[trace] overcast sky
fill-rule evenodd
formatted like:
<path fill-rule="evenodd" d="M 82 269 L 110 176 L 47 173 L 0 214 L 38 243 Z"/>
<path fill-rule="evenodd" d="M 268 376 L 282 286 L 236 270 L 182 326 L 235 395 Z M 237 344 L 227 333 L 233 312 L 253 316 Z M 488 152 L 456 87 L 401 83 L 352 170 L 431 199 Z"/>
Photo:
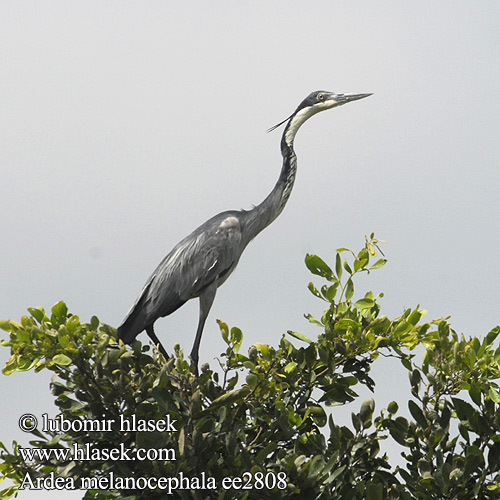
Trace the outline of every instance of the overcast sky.
<path fill-rule="evenodd" d="M 225 349 L 215 320 L 219 318 L 243 329 L 245 351 L 254 341 L 276 344 L 288 328 L 311 335 L 320 333 L 302 317 L 305 312 L 321 317 L 323 306 L 306 288 L 312 276 L 304 266 L 305 253 L 316 253 L 332 263 L 338 246 L 360 249 L 370 231 L 388 243 L 383 246 L 388 266 L 355 283 L 358 293 L 383 291 L 382 312 L 391 318 L 418 304 L 428 310 L 428 319 L 451 315 L 451 325 L 460 333 L 482 336 L 499 323 L 500 271 L 499 191 L 500 185 L 500 3 L 496 1 L 261 2 L 247 2 L 109 2 L 0 1 L 1 69 L 0 88 L 1 228 L 2 242 L 0 319 L 19 319 L 29 307 L 43 306 L 48 310 L 61 299 L 85 322 L 93 315 L 117 327 L 156 265 L 176 243 L 206 219 L 225 209 L 247 208 L 262 201 L 275 184 L 281 165 L 279 130 L 267 135 L 264 131 L 290 114 L 305 96 L 316 89 L 375 94 L 371 97 L 315 116 L 300 130 L 295 143 L 299 169 L 292 197 L 280 217 L 248 246 L 236 271 L 218 292 L 201 341 L 200 362 L 210 361 Z M 2 378 L 1 442 L 17 439 L 27 446 L 29 437 L 18 430 L 17 420 L 24 412 L 57 414 L 48 391 L 49 374 L 22 373 Z M 178 341 L 190 352 L 197 323 L 198 303 L 193 300 L 173 315 L 156 323 L 156 331 L 168 351 Z M 377 411 L 408 391 L 405 373 L 383 358 L 375 365 Z M 24 492 L 19 498 L 80 498 L 82 494 Z M 0 364 L 8 360 L 8 350 L 0 347 Z M 361 400 L 348 407 L 346 415 L 359 410 Z"/>

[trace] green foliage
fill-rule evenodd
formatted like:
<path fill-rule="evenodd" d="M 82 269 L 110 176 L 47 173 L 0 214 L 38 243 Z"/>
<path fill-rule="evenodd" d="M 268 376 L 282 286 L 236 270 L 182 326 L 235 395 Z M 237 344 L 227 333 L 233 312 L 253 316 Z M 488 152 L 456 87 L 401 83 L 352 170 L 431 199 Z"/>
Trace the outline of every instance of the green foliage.
<path fill-rule="evenodd" d="M 226 349 L 220 357 L 218 372 L 203 364 L 200 377 L 195 377 L 179 345 L 167 363 L 157 351 L 137 341 L 129 348 L 116 339 L 116 330 L 94 318 L 84 324 L 59 301 L 48 316 L 42 308 L 30 309 L 20 322 L 2 321 L 0 325 L 11 336 L 1 344 L 11 349 L 11 357 L 2 371 L 5 375 L 28 370 L 55 372 L 51 387 L 61 420 L 75 424 L 64 430 L 35 431 L 30 446 L 50 450 L 87 449 L 100 452 L 89 461 L 51 456 L 26 461 L 16 441 L 10 451 L 0 442 L 0 473 L 15 484 L 1 491 L 0 498 L 11 498 L 28 473 L 32 479 L 53 475 L 78 481 L 82 478 L 179 478 L 213 478 L 217 488 L 173 488 L 172 497 L 182 499 L 341 498 L 346 500 L 417 499 L 498 499 L 500 495 L 500 392 L 496 381 L 500 375 L 500 348 L 493 347 L 500 328 L 493 329 L 484 339 L 459 337 L 444 319 L 421 323 L 425 312 L 417 307 L 392 320 L 380 314 L 379 295 L 368 292 L 354 300 L 354 276 L 381 268 L 387 260 L 376 259 L 379 241 L 372 234 L 358 254 L 344 248 L 338 249 L 332 266 L 314 254 L 306 256 L 306 265 L 312 273 L 325 281 L 319 289 L 311 282 L 307 288 L 327 305 L 320 319 L 307 315 L 308 320 L 321 328 L 317 340 L 289 330 L 276 347 L 256 342 L 245 355 L 240 353 L 243 337 L 241 330 L 218 321 Z M 363 385 L 374 391 L 375 383 L 370 376 L 371 366 L 382 356 L 397 357 L 409 376 L 409 401 L 392 402 L 377 414 L 373 398 L 355 406 L 350 427 L 335 422 L 335 406 L 354 402 L 357 397 L 356 386 Z M 108 488 L 101 483 L 101 488 L 87 489 L 85 499 L 140 498 L 165 498 L 165 490 Z M 104 458 L 104 451 L 112 449 L 170 451 L 168 458 L 141 460 Z M 392 440 L 401 447 L 405 466 L 391 467 L 387 455 L 381 451 L 381 440 Z M 118 422 L 135 420 L 159 424 L 167 418 L 173 427 L 166 429 L 119 428 Z M 226 478 L 250 478 L 251 489 L 221 487 Z M 87 421 L 115 421 L 111 429 L 81 429 Z M 415 347 L 425 348 L 422 363 L 416 363 Z M 408 407 L 407 417 L 400 415 L 400 408 Z"/>

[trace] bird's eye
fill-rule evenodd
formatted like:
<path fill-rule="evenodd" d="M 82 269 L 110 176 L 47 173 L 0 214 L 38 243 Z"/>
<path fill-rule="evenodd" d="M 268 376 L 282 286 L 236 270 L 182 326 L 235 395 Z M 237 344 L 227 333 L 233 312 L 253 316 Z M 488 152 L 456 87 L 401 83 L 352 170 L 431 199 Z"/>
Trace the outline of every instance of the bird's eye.
<path fill-rule="evenodd" d="M 324 94 L 322 93 L 320 93 L 317 95 L 317 99 L 321 101 L 324 100 Z"/>

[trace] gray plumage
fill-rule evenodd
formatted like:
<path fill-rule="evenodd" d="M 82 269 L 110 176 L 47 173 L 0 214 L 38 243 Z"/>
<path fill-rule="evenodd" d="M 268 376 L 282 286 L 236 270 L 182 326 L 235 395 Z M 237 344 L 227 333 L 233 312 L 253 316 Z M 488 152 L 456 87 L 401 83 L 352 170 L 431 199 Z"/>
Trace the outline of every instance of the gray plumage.
<path fill-rule="evenodd" d="M 214 216 L 196 229 L 174 247 L 170 253 L 163 259 L 147 281 L 140 295 L 118 328 L 118 337 L 126 343 L 131 343 L 144 329 L 167 359 L 168 355 L 156 336 L 153 325 L 157 319 L 171 314 L 189 300 L 196 297 L 200 298 L 200 309 L 199 322 L 192 351 L 190 356 L 197 372 L 199 346 L 205 322 L 214 300 L 217 288 L 222 285 L 236 267 L 242 253 L 250 241 L 274 220 L 282 211 L 290 195 L 295 178 L 297 164 L 293 146 L 295 135 L 302 124 L 309 118 L 318 112 L 369 96 L 370 94 L 337 94 L 325 91 L 317 91 L 310 94 L 297 108 L 291 116 L 270 130 L 286 122 L 281 142 L 281 148 L 283 163 L 279 178 L 274 188 L 262 203 L 250 210 L 226 211 Z"/>

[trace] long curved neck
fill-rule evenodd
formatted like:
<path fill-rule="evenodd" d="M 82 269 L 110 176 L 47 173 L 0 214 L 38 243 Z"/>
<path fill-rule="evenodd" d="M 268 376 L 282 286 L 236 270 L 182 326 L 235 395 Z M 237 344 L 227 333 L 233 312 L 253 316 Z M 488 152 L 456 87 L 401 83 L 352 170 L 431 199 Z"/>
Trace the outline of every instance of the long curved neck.
<path fill-rule="evenodd" d="M 312 115 L 310 108 L 301 110 L 293 114 L 285 128 L 281 141 L 281 150 L 283 158 L 283 165 L 277 182 L 270 194 L 262 202 L 247 213 L 244 235 L 246 240 L 246 244 L 276 219 L 280 214 L 284 208 L 289 198 L 294 184 L 297 167 L 297 159 L 293 147 L 293 142 L 296 134 L 301 125 Z"/>

